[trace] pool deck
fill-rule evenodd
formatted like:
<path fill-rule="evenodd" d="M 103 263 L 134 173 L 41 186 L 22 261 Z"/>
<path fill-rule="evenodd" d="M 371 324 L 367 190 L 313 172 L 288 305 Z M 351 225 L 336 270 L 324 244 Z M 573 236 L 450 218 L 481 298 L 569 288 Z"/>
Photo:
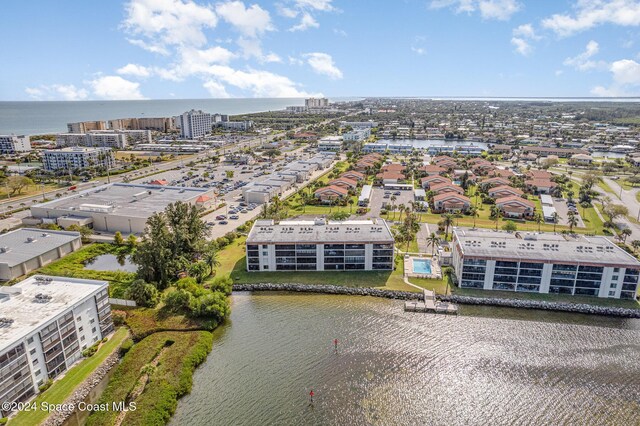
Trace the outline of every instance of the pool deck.
<path fill-rule="evenodd" d="M 405 277 L 425 278 L 430 279 L 442 279 L 441 269 L 437 262 L 435 257 L 428 256 L 405 256 L 404 261 L 404 273 Z M 422 260 L 426 260 L 431 262 L 431 273 L 427 274 L 424 273 L 414 272 L 413 267 L 413 263 L 414 259 Z"/>

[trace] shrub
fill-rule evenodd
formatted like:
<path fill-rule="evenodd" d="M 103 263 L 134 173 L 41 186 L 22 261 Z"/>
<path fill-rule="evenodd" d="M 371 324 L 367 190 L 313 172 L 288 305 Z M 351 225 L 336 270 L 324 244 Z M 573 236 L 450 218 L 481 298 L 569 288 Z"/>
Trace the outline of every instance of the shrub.
<path fill-rule="evenodd" d="M 122 237 L 122 233 L 119 231 L 117 231 L 114 235 L 114 244 L 118 246 L 122 246 L 124 243 L 124 238 Z"/>
<path fill-rule="evenodd" d="M 82 356 L 87 358 L 93 356 L 96 352 L 98 347 L 97 343 L 93 345 L 82 351 Z"/>
<path fill-rule="evenodd" d="M 120 326 L 125 324 L 125 320 L 127 315 L 125 311 L 117 310 L 112 310 L 112 319 L 115 326 Z"/>
<path fill-rule="evenodd" d="M 189 291 L 182 289 L 178 289 L 172 292 L 171 292 L 165 296 L 165 304 L 166 308 L 172 311 L 176 312 L 186 310 L 190 311 L 192 305 L 194 301 L 194 297 Z"/>
<path fill-rule="evenodd" d="M 210 285 L 210 289 L 213 291 L 217 291 L 225 294 L 230 295 L 232 291 L 233 281 L 230 276 L 226 275 L 227 276 L 221 276 L 214 279 Z"/>
<path fill-rule="evenodd" d="M 50 388 L 53 383 L 53 381 L 52 379 L 48 379 L 45 383 L 38 388 L 40 393 L 41 393 L 45 391 Z"/>
<path fill-rule="evenodd" d="M 228 316 L 230 309 L 228 300 L 225 294 L 218 292 L 209 292 L 209 293 L 199 297 L 194 302 L 192 308 L 192 315 L 198 317 L 214 318 L 218 322 L 222 322 L 226 316 Z"/>
<path fill-rule="evenodd" d="M 145 307 L 155 307 L 160 299 L 159 293 L 155 286 L 144 281 L 145 280 L 137 279 L 131 284 L 127 291 L 128 298 L 129 298 L 135 301 L 137 305 Z"/>
<path fill-rule="evenodd" d="M 132 339 L 131 338 L 127 338 L 121 345 L 119 350 L 120 356 L 123 356 L 133 347 L 134 343 Z"/>

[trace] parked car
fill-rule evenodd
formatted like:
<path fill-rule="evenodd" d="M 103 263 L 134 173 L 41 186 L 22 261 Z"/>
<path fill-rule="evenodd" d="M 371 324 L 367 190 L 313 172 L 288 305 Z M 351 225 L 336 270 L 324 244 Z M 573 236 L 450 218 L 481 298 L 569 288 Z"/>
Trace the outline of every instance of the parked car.
<path fill-rule="evenodd" d="M 216 220 L 222 220 L 226 219 L 226 215 L 218 215 L 217 217 L 216 215 Z"/>
<path fill-rule="evenodd" d="M 217 222 L 221 225 L 225 225 L 228 224 L 228 221 L 224 220 Z"/>

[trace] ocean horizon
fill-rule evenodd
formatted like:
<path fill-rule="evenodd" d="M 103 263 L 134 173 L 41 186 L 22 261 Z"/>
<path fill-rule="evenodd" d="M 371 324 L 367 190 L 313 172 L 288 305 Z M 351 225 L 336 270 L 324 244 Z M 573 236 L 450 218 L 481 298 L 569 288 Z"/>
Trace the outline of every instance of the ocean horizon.
<path fill-rule="evenodd" d="M 0 101 L 0 134 L 32 135 L 67 132 L 67 123 L 71 122 L 100 120 L 105 121 L 114 119 L 134 117 L 171 117 L 191 109 L 199 109 L 207 112 L 233 115 L 282 110 L 287 106 L 304 105 L 304 98 L 228 98 L 226 99 L 175 99 L 129 100 L 122 101 L 112 100 L 62 101 Z M 370 98 L 393 99 L 424 99 L 498 102 L 502 101 L 521 102 L 640 102 L 640 97 L 601 98 L 583 97 L 489 97 L 438 96 L 394 97 L 372 96 Z M 335 97 L 329 98 L 331 102 L 362 100 L 366 97 Z"/>

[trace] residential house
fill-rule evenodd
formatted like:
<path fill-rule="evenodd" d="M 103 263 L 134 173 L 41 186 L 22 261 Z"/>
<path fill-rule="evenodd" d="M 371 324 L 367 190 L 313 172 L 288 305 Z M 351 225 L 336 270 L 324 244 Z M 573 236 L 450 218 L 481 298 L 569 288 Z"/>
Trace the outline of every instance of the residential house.
<path fill-rule="evenodd" d="M 447 170 L 446 168 L 433 164 L 428 164 L 430 165 L 425 165 L 419 168 L 418 169 L 418 173 L 419 172 L 421 176 L 427 176 L 440 175 L 444 174 Z"/>
<path fill-rule="evenodd" d="M 511 182 L 507 179 L 500 177 L 492 177 L 483 180 L 478 183 L 478 186 L 484 189 L 485 188 L 489 188 L 499 186 L 510 186 Z"/>
<path fill-rule="evenodd" d="M 525 181 L 525 184 L 530 191 L 537 194 L 550 194 L 558 185 L 549 179 L 539 178 L 535 178 L 531 179 Z"/>
<path fill-rule="evenodd" d="M 344 198 L 348 196 L 348 190 L 344 188 L 333 185 L 328 186 L 317 189 L 314 193 L 314 196 L 319 199 L 323 202 L 328 202 L 333 201 Z"/>
<path fill-rule="evenodd" d="M 377 174 L 376 177 L 379 180 L 384 184 L 391 184 L 398 183 L 406 178 L 404 174 L 394 171 L 386 171 Z"/>
<path fill-rule="evenodd" d="M 433 196 L 433 213 L 455 213 L 466 212 L 471 206 L 471 200 L 466 196 L 452 192 Z"/>
<path fill-rule="evenodd" d="M 455 185 L 451 183 L 444 183 L 440 184 L 434 184 L 430 185 L 430 190 L 437 195 L 441 194 L 446 193 L 454 192 L 460 194 L 464 194 L 464 190 L 459 186 Z"/>
<path fill-rule="evenodd" d="M 573 155 L 572 155 L 569 161 L 570 164 L 579 165 L 588 165 L 592 164 L 593 160 L 593 159 L 590 155 L 586 154 L 575 154 Z"/>
<path fill-rule="evenodd" d="M 351 179 L 357 181 L 359 181 L 364 180 L 365 176 L 364 174 L 353 170 L 351 170 L 341 174 L 341 177 Z"/>
<path fill-rule="evenodd" d="M 436 175 L 434 176 L 428 176 L 421 179 L 421 186 L 426 189 L 430 189 L 431 185 L 435 185 L 447 183 L 450 184 L 453 182 L 448 178 L 442 176 Z"/>
<path fill-rule="evenodd" d="M 520 189 L 505 185 L 494 187 L 488 190 L 488 196 L 494 199 L 498 199 L 507 197 L 512 196 L 518 196 L 522 197 L 523 193 Z"/>
<path fill-rule="evenodd" d="M 495 204 L 500 210 L 503 216 L 509 218 L 529 218 L 533 217 L 535 210 L 535 203 L 516 195 L 513 195 L 497 199 Z"/>
<path fill-rule="evenodd" d="M 348 190 L 351 189 L 355 189 L 357 186 L 357 182 L 358 181 L 343 177 L 339 177 L 329 182 L 329 186 L 333 186 L 332 185 L 340 187 Z"/>

